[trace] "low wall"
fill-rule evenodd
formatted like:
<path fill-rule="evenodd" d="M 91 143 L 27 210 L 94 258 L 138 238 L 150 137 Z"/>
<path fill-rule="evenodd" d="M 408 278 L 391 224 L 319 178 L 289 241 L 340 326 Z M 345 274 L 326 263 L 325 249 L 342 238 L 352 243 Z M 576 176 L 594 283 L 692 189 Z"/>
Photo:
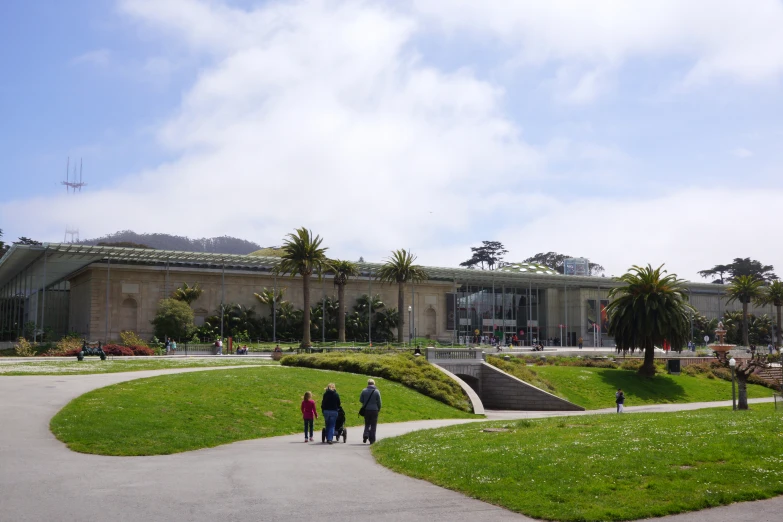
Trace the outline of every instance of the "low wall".
<path fill-rule="evenodd" d="M 481 367 L 481 388 L 480 397 L 485 407 L 489 409 L 506 410 L 539 411 L 585 411 L 583 407 L 576 405 L 527 383 L 485 362 Z"/>
<path fill-rule="evenodd" d="M 483 404 L 478 394 L 470 385 L 453 373 L 446 369 L 436 364 L 432 365 L 458 383 L 469 398 L 471 402 L 474 414 L 483 415 L 485 412 Z"/>

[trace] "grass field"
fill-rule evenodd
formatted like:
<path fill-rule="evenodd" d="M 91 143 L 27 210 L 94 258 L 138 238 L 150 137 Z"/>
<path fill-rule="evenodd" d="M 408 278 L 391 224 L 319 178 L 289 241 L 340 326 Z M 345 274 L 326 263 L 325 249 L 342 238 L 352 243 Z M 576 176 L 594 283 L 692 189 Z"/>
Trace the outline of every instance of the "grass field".
<path fill-rule="evenodd" d="M 630 520 L 696 510 L 741 501 L 761 499 L 783 494 L 783 412 L 773 410 L 771 404 L 752 405 L 752 410 L 733 412 L 729 409 L 708 409 L 676 413 L 581 416 L 577 417 L 467 424 L 435 430 L 421 431 L 382 441 L 373 446 L 373 453 L 381 464 L 394 470 L 536 518 L 571 521 Z M 490 427 L 508 430 L 499 432 L 483 432 Z"/>
<path fill-rule="evenodd" d="M 623 389 L 626 399 L 625 406 L 635 406 L 655 404 L 720 401 L 731 399 L 731 383 L 717 378 L 711 378 L 703 374 L 692 376 L 684 374 L 678 375 L 671 375 L 660 373 L 651 379 L 641 378 L 633 371 L 617 369 L 573 366 L 529 366 L 517 363 L 497 362 L 496 357 L 494 363 L 504 370 L 531 384 L 588 409 L 614 408 L 615 391 L 619 388 Z M 772 397 L 774 391 L 762 386 L 749 384 L 747 388 L 749 398 Z"/>
<path fill-rule="evenodd" d="M 654 404 L 719 401 L 731 399 L 731 383 L 718 379 L 710 379 L 704 376 L 673 375 L 659 374 L 651 379 L 640 378 L 635 372 L 626 370 L 578 367 L 550 367 L 535 367 L 537 374 L 552 383 L 557 391 L 565 398 L 588 409 L 596 409 L 614 407 L 614 395 L 617 388 L 622 388 L 626 397 L 626 406 L 634 406 Z M 747 385 L 748 398 L 772 397 L 774 391 L 759 385 Z"/>
<path fill-rule="evenodd" d="M 366 386 L 366 376 L 329 371 L 272 366 L 219 371 L 195 372 L 135 380 L 95 390 L 73 400 L 52 419 L 50 426 L 55 436 L 75 451 L 108 455 L 153 455 L 174 453 L 215 446 L 241 440 L 297 433 L 302 429 L 300 406 L 302 396 L 307 389 L 313 392 L 320 410 L 320 398 L 327 383 L 334 382 L 341 397 L 349 426 L 363 425 L 363 419 L 357 416 L 359 392 Z M 457 410 L 411 390 L 400 384 L 376 378 L 383 399 L 382 422 L 396 422 L 425 419 L 454 418 L 473 418 L 477 416 Z M 323 419 L 316 420 L 316 430 L 323 428 Z M 350 430 L 354 439 L 359 437 L 358 430 Z"/>
<path fill-rule="evenodd" d="M 232 357 L 212 358 L 192 358 L 152 359 L 141 357 L 130 359 L 118 359 L 102 361 L 96 357 L 90 357 L 81 362 L 52 360 L 45 358 L 39 358 L 16 362 L 7 362 L 0 360 L 0 376 L 39 375 L 78 375 L 104 373 L 113 373 L 163 369 L 236 366 L 279 365 L 269 359 Z"/>

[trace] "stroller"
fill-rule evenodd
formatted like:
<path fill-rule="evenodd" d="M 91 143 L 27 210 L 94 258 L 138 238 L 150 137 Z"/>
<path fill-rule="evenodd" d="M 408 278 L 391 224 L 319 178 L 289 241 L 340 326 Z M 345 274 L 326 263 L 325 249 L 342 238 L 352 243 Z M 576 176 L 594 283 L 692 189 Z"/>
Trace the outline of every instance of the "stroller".
<path fill-rule="evenodd" d="M 343 443 L 347 443 L 347 428 L 345 428 L 345 413 L 342 407 L 338 407 L 338 414 L 334 430 L 334 437 L 335 441 L 339 441 L 342 437 Z M 326 441 L 326 429 L 325 426 L 322 430 L 322 443 Z"/>

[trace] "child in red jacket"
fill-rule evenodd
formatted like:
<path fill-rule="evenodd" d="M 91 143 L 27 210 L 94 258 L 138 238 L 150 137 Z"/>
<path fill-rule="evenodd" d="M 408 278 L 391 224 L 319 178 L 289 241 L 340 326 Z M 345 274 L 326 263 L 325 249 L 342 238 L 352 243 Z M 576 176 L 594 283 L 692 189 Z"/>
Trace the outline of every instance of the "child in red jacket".
<path fill-rule="evenodd" d="M 314 442 L 313 435 L 314 419 L 318 418 L 315 401 L 312 398 L 312 392 L 306 391 L 301 406 L 301 410 L 303 415 L 305 442 L 308 442 L 308 427 L 309 429 L 309 441 Z"/>

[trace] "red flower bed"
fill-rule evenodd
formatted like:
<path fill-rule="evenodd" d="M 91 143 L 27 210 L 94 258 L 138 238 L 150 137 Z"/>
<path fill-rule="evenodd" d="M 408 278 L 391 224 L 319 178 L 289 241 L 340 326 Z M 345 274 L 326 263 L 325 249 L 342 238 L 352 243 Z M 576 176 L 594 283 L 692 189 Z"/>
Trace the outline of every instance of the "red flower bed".
<path fill-rule="evenodd" d="M 146 346 L 133 346 L 129 348 L 131 348 L 135 356 L 151 356 L 155 354 L 152 349 Z"/>
<path fill-rule="evenodd" d="M 128 347 L 120 345 L 109 344 L 102 346 L 103 350 L 107 355 L 120 356 L 133 356 L 134 354 L 133 350 Z"/>

